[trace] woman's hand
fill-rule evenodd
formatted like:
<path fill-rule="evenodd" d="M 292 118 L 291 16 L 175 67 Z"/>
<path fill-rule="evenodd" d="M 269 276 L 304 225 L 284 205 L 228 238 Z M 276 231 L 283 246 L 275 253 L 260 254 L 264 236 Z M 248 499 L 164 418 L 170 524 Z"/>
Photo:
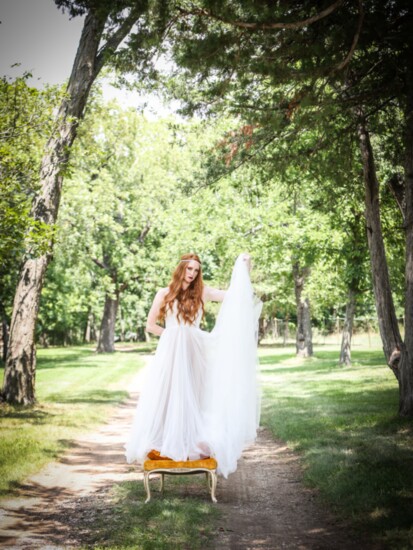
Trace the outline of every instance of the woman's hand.
<path fill-rule="evenodd" d="M 251 256 L 247 253 L 243 253 L 242 256 L 243 261 L 245 261 L 247 265 L 249 273 L 251 270 Z"/>

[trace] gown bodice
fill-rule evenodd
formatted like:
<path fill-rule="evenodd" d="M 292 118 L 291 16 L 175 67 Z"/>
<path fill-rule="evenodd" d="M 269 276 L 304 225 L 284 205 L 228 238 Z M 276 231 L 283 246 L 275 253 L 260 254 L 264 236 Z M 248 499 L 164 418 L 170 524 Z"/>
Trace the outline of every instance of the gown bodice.
<path fill-rule="evenodd" d="M 172 310 L 169 309 L 166 314 L 165 321 L 165 328 L 177 327 L 179 326 L 194 327 L 199 328 L 202 318 L 202 308 L 200 308 L 197 315 L 195 319 L 191 324 L 185 323 L 182 318 L 178 320 L 177 315 L 178 311 L 177 310 L 177 303 L 175 300 Z"/>

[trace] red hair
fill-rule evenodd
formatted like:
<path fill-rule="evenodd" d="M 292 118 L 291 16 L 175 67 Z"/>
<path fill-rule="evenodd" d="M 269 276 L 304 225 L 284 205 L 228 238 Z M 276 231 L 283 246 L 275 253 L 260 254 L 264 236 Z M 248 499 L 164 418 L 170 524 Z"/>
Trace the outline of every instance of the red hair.
<path fill-rule="evenodd" d="M 202 315 L 204 315 L 204 304 L 202 297 L 204 285 L 202 275 L 202 268 L 201 261 L 198 255 L 190 253 L 183 255 L 178 265 L 175 269 L 172 275 L 172 279 L 168 286 L 169 290 L 160 309 L 159 320 L 164 321 L 168 309 L 171 310 L 176 299 L 177 303 L 177 318 L 182 320 L 187 323 L 194 323 L 200 308 L 202 308 Z M 185 290 L 182 287 L 186 272 L 187 265 L 189 260 L 196 260 L 199 264 L 199 271 L 196 277 Z"/>

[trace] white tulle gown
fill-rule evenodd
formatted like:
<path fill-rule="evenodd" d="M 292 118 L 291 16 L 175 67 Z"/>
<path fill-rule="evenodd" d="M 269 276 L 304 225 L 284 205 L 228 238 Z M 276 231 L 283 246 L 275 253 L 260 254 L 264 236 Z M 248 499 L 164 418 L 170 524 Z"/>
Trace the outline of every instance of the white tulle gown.
<path fill-rule="evenodd" d="M 257 342 L 257 326 L 262 304 L 255 299 L 246 263 L 240 255 L 235 264 L 230 285 L 220 309 L 215 327 L 211 333 L 203 331 L 199 328 L 202 315 L 201 309 L 193 324 L 188 325 L 177 319 L 175 307 L 167 313 L 164 330 L 161 336 L 139 400 L 129 440 L 125 446 L 127 462 L 143 462 L 150 450 L 155 449 L 162 455 L 177 461 L 194 460 L 207 456 L 214 456 L 218 463 L 218 472 L 225 476 L 236 470 L 238 460 L 244 447 L 254 441 L 259 421 L 260 400 L 258 379 Z"/>

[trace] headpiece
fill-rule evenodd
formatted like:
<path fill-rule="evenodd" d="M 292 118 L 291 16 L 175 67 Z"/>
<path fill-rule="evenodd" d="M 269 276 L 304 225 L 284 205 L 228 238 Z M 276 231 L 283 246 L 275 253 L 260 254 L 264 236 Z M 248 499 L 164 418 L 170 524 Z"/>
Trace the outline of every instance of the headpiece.
<path fill-rule="evenodd" d="M 194 258 L 189 258 L 191 259 L 181 259 L 180 262 L 186 262 L 195 261 L 201 265 L 201 262 Z"/>

